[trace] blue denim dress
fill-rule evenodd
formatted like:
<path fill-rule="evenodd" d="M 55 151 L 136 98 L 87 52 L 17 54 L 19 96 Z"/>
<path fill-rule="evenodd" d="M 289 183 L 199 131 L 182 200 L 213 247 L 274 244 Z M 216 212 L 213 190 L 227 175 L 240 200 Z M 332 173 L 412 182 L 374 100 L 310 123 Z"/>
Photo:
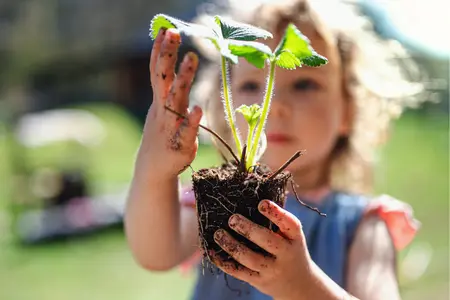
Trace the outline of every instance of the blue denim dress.
<path fill-rule="evenodd" d="M 308 248 L 313 261 L 332 279 L 342 287 L 345 287 L 345 272 L 348 250 L 354 234 L 368 202 L 366 197 L 335 192 L 328 195 L 318 207 L 320 211 L 326 213 L 328 217 L 323 217 L 301 205 L 291 196 L 287 198 L 285 208 L 296 216 L 302 223 L 304 233 L 306 237 Z M 272 298 L 260 292 L 248 284 L 229 276 L 224 277 L 223 273 L 212 272 L 199 266 L 197 274 L 197 281 L 191 300 L 268 300 Z"/>

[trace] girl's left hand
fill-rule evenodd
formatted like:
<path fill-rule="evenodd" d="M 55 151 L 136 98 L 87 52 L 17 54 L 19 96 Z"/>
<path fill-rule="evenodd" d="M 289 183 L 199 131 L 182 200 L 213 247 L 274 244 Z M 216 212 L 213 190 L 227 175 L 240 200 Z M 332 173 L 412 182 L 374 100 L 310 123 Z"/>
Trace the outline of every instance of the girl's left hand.
<path fill-rule="evenodd" d="M 226 252 L 242 265 L 236 268 L 236 264 L 222 261 L 218 256 L 211 253 L 212 258 L 217 266 L 226 273 L 236 278 L 247 282 L 262 292 L 276 299 L 305 299 L 317 281 L 314 275 L 314 264 L 310 258 L 300 221 L 293 215 L 269 200 L 262 200 L 258 207 L 260 212 L 279 227 L 280 231 L 276 233 L 266 228 L 252 222 L 246 218 L 237 214 L 230 217 L 229 226 L 238 233 L 270 253 L 274 257 L 266 257 L 249 249 L 249 248 L 235 240 L 229 233 L 221 229 L 215 232 L 215 240 L 221 247 Z"/>

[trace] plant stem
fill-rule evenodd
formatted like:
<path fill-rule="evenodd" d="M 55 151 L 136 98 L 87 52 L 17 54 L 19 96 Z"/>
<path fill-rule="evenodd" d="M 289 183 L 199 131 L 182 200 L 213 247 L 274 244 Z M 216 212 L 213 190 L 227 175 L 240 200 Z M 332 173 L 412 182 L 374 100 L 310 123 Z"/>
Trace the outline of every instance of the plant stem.
<path fill-rule="evenodd" d="M 264 100 L 262 113 L 258 125 L 251 149 L 251 152 L 248 158 L 249 165 L 254 165 L 255 156 L 257 152 L 260 138 L 266 123 L 271 101 L 275 74 L 275 69 L 276 65 L 275 61 L 270 61 L 270 72 L 268 78 L 266 92 Z"/>
<path fill-rule="evenodd" d="M 250 154 L 251 152 L 252 144 L 252 140 L 254 133 L 256 125 L 255 123 L 255 125 L 249 126 L 248 130 L 249 130 L 247 137 L 247 144 L 246 142 L 247 148 L 247 153 Z M 248 160 L 247 162 L 247 168 L 251 166 L 251 163 L 250 165 Z"/>
<path fill-rule="evenodd" d="M 244 145 L 241 157 L 239 166 L 241 170 L 241 172 L 245 174 L 246 172 L 247 174 L 246 161 L 246 157 L 247 145 Z"/>
<path fill-rule="evenodd" d="M 227 116 L 230 128 L 232 132 L 235 141 L 237 153 L 242 153 L 241 142 L 238 134 L 236 129 L 233 109 L 231 99 L 229 92 L 229 84 L 227 78 L 227 63 L 226 59 L 223 55 L 221 59 L 222 75 L 223 95 L 224 99 L 225 109 Z"/>

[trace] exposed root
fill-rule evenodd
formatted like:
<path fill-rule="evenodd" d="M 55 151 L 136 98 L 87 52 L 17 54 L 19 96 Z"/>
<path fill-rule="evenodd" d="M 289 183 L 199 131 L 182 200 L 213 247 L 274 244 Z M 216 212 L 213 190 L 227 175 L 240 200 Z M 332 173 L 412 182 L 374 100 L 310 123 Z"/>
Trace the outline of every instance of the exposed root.
<path fill-rule="evenodd" d="M 270 175 L 266 180 L 270 180 L 270 179 L 274 178 L 283 171 L 294 161 L 299 157 L 305 153 L 305 151 L 298 151 L 285 163 L 275 172 Z"/>
<path fill-rule="evenodd" d="M 242 292 L 241 290 L 237 289 L 233 289 L 229 284 L 228 278 L 228 274 L 224 273 L 224 277 L 226 284 L 227 288 L 228 288 L 233 292 L 237 293 L 237 296 L 240 297 Z"/>
<path fill-rule="evenodd" d="M 218 198 L 213 196 L 209 194 L 207 194 L 205 195 L 212 199 L 214 199 L 226 210 L 231 214 L 235 213 L 234 212 L 228 209 Z"/>
<path fill-rule="evenodd" d="M 203 245 L 203 248 L 205 252 L 205 255 L 211 263 L 213 262 L 212 258 L 210 256 L 208 251 L 206 250 L 210 247 L 208 247 L 208 242 L 204 237 L 205 235 L 205 231 L 201 222 L 199 222 L 199 234 L 200 244 Z M 205 213 L 206 213 L 206 218 L 208 218 L 208 212 L 204 204 L 199 206 L 205 210 L 203 210 L 201 209 L 202 212 L 198 215 L 201 216 Z M 204 265 L 204 261 L 202 258 L 202 272 L 204 275 L 205 263 Z"/>
<path fill-rule="evenodd" d="M 286 185 L 292 174 L 284 172 L 271 180 L 266 180 L 271 171 L 264 165 L 257 169 L 257 173 L 241 173 L 240 166 L 229 163 L 220 167 L 201 169 L 192 175 L 194 192 L 196 198 L 200 240 L 201 247 L 204 251 L 204 267 L 208 267 L 207 261 L 214 265 L 211 252 L 225 262 L 234 263 L 239 268 L 238 263 L 215 242 L 214 233 L 219 229 L 227 230 L 234 238 L 254 251 L 263 255 L 269 255 L 265 250 L 229 228 L 228 221 L 231 215 L 240 214 L 258 224 L 274 231 L 278 230 L 277 226 L 273 224 L 256 209 L 260 201 L 264 199 L 270 199 L 282 207 L 284 206 Z"/>
<path fill-rule="evenodd" d="M 302 205 L 308 208 L 313 211 L 317 212 L 320 216 L 326 217 L 326 214 L 321 212 L 320 212 L 318 208 L 315 208 L 307 204 L 300 200 L 296 192 L 294 184 L 294 182 L 291 178 L 291 184 L 293 192 L 298 202 Z"/>
<path fill-rule="evenodd" d="M 179 174 L 183 173 L 188 167 L 190 168 L 192 172 L 196 172 L 195 171 L 191 165 L 192 164 L 188 164 L 184 166 L 178 173 Z"/>

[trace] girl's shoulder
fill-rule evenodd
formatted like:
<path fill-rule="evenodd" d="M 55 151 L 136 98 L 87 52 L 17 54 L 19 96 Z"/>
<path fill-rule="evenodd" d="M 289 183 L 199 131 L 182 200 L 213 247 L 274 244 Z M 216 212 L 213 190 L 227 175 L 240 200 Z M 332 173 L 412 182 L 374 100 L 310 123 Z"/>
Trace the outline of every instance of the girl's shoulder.
<path fill-rule="evenodd" d="M 355 216 L 359 214 L 358 221 L 354 223 L 358 226 L 366 220 L 372 219 L 376 218 L 384 222 L 394 245 L 397 250 L 401 250 L 407 246 L 414 238 L 420 226 L 420 222 L 415 218 L 412 207 L 407 203 L 388 195 L 384 194 L 374 196 L 360 195 L 344 193 L 336 193 L 335 201 L 339 211 L 344 212 L 348 215 L 352 215 L 352 211 Z"/>

